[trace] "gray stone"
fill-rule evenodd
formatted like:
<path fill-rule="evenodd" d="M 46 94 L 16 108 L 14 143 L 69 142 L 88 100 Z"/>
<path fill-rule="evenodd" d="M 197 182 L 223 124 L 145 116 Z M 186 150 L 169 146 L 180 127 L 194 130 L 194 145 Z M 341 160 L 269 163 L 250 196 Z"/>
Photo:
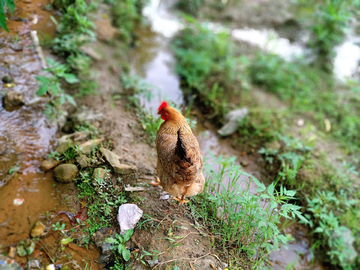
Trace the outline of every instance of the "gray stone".
<path fill-rule="evenodd" d="M 61 164 L 54 169 L 54 176 L 57 181 L 65 183 L 69 183 L 74 181 L 76 176 L 78 172 L 78 168 L 73 164 Z"/>
<path fill-rule="evenodd" d="M 4 97 L 4 106 L 7 107 L 12 107 L 19 106 L 24 104 L 24 97 L 22 93 L 10 90 L 11 91 L 8 91 Z"/>
<path fill-rule="evenodd" d="M 44 234 L 44 231 L 46 227 L 44 224 L 39 221 L 37 221 L 31 231 L 31 237 L 33 238 L 38 237 Z"/>
<path fill-rule="evenodd" d="M 30 263 L 30 267 L 31 269 L 36 268 L 40 269 L 40 264 L 39 260 L 31 260 Z"/>
<path fill-rule="evenodd" d="M 0 255 L 0 269 L 3 270 L 19 270 L 23 269 L 19 264 L 15 262 L 15 260 L 9 258 L 4 256 Z"/>
<path fill-rule="evenodd" d="M 102 60 L 103 57 L 98 53 L 95 51 L 94 50 L 90 45 L 86 46 L 82 46 L 81 45 L 80 50 L 86 54 L 91 58 L 96 61 L 98 61 Z"/>
<path fill-rule="evenodd" d="M 113 166 L 114 172 L 120 174 L 129 174 L 137 172 L 137 167 L 133 165 L 122 164 L 118 164 L 120 165 Z"/>
<path fill-rule="evenodd" d="M 240 109 L 231 111 L 227 114 L 226 114 L 224 118 L 225 124 L 219 131 L 218 129 L 218 134 L 221 136 L 227 136 L 232 135 L 236 131 L 238 127 L 240 122 L 248 115 L 248 110 L 247 108 L 244 108 Z"/>
<path fill-rule="evenodd" d="M 335 240 L 340 240 L 343 244 L 341 247 L 341 251 L 340 251 L 345 259 L 345 263 L 349 265 L 353 263 L 356 258 L 358 254 L 353 245 L 355 238 L 351 235 L 352 233 L 350 229 L 346 227 L 342 226 L 336 231 L 332 231 L 331 235 L 334 239 Z M 339 250 L 336 245 L 332 247 L 329 248 L 334 251 L 339 251 Z"/>
<path fill-rule="evenodd" d="M 77 163 L 83 168 L 85 168 L 89 166 L 90 164 L 90 158 L 86 157 L 87 156 L 81 154 L 75 158 Z"/>
<path fill-rule="evenodd" d="M 90 123 L 95 121 L 99 121 L 103 120 L 104 116 L 102 113 L 95 113 L 85 107 L 82 107 L 79 112 L 76 113 L 71 116 L 72 119 L 75 124 L 81 124 Z"/>
<path fill-rule="evenodd" d="M 60 154 L 64 153 L 66 150 L 74 144 L 73 142 L 68 135 L 63 135 L 58 141 L 58 145 L 55 151 L 59 153 Z"/>
<path fill-rule="evenodd" d="M 102 139 L 93 139 L 95 140 L 90 140 L 84 143 L 79 145 L 80 149 L 81 149 L 81 153 L 84 153 L 82 154 L 87 155 L 91 153 L 95 148 L 97 146 L 104 140 Z"/>
<path fill-rule="evenodd" d="M 265 146 L 266 150 L 273 152 L 278 152 L 280 150 L 281 146 L 281 144 L 277 141 L 271 141 L 273 142 L 266 143 Z"/>
<path fill-rule="evenodd" d="M 59 161 L 53 158 L 49 158 L 51 159 L 44 160 L 41 165 L 40 168 L 43 171 L 47 171 L 53 168 L 59 164 Z"/>
<path fill-rule="evenodd" d="M 119 160 L 120 159 L 119 156 L 112 152 L 104 148 L 100 148 L 100 150 L 103 155 L 109 163 L 113 168 L 115 173 L 122 174 L 128 174 L 132 173 L 137 172 L 137 167 L 133 165 L 121 164 Z"/>
<path fill-rule="evenodd" d="M 117 217 L 120 227 L 120 234 L 123 235 L 127 230 L 135 228 L 136 225 L 142 216 L 143 212 L 137 205 L 133 204 L 124 204 L 119 207 L 118 215 Z"/>

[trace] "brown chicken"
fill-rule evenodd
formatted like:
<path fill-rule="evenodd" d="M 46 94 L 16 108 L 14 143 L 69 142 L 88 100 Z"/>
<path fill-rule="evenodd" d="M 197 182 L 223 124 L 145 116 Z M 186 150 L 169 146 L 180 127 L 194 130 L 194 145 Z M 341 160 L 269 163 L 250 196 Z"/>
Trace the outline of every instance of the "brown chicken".
<path fill-rule="evenodd" d="M 151 183 L 154 185 L 161 185 L 165 191 L 172 195 L 182 204 L 189 201 L 184 200 L 184 196 L 193 196 L 201 192 L 203 189 L 205 181 L 202 171 L 203 162 L 198 142 L 184 116 L 175 109 L 169 106 L 167 102 L 163 102 L 158 110 L 158 113 L 164 121 L 159 128 L 156 139 L 156 145 L 158 157 L 157 163 L 158 183 Z"/>

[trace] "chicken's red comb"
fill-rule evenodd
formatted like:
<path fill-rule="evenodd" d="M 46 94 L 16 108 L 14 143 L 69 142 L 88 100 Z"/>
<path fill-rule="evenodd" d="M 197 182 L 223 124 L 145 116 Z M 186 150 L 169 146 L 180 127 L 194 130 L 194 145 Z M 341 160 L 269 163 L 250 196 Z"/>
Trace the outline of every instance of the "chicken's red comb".
<path fill-rule="evenodd" d="M 167 102 L 163 101 L 158 109 L 158 111 L 160 111 L 164 108 L 168 106 L 169 106 Z"/>

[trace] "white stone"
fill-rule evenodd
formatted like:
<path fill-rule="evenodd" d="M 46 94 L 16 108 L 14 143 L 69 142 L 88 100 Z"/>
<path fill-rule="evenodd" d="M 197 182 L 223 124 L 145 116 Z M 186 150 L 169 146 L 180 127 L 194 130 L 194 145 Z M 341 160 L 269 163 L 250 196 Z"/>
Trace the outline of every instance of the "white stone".
<path fill-rule="evenodd" d="M 133 204 L 124 204 L 119 207 L 118 216 L 117 216 L 120 227 L 120 234 L 123 235 L 127 230 L 135 228 L 136 225 L 142 216 L 143 212 L 137 205 Z"/>

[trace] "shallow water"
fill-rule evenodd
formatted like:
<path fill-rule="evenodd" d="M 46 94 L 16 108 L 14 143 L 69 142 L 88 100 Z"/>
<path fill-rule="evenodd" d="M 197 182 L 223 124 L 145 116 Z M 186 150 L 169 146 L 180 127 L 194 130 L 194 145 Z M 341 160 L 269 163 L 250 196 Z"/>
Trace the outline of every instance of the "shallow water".
<path fill-rule="evenodd" d="M 142 104 L 155 116 L 157 116 L 156 111 L 162 100 L 172 101 L 184 110 L 186 106 L 180 86 L 180 80 L 175 74 L 174 69 L 175 59 L 169 47 L 169 43 L 170 29 L 163 33 L 156 22 L 155 25 L 143 28 L 138 30 L 137 34 L 139 38 L 139 45 L 136 49 L 132 64 L 133 73 L 141 76 L 147 82 L 155 86 L 155 97 L 150 102 L 145 99 L 141 100 Z M 286 229 L 286 233 L 291 234 L 295 240 L 285 247 L 282 247 L 280 251 L 275 252 L 270 255 L 273 264 L 273 269 L 284 269 L 289 264 L 294 263 L 294 269 L 309 269 L 313 270 L 324 269 L 320 261 L 316 259 L 312 261 L 312 255 L 310 251 L 311 245 L 307 235 L 306 227 L 296 223 Z M 261 170 L 250 157 L 244 156 L 234 150 L 228 141 L 217 136 L 216 131 L 210 122 L 201 120 L 201 114 L 196 112 L 198 117 L 196 127 L 194 131 L 199 143 L 203 156 L 207 163 L 211 162 L 211 153 L 217 156 L 222 155 L 226 157 L 234 156 L 237 157 L 237 162 L 243 162 L 249 164 L 244 170 L 259 179 L 261 178 Z M 152 13 L 148 9 L 144 14 L 150 14 L 150 20 L 154 21 L 168 20 L 173 17 L 165 12 L 169 7 L 169 1 L 163 7 L 157 3 L 152 2 Z M 243 184 L 246 185 L 247 179 L 244 175 L 241 180 L 244 180 Z M 255 192 L 256 186 L 252 183 L 251 191 Z M 169 28 L 174 28 L 173 32 L 175 28 L 173 23 Z M 156 10 L 161 10 L 157 14 Z"/>

